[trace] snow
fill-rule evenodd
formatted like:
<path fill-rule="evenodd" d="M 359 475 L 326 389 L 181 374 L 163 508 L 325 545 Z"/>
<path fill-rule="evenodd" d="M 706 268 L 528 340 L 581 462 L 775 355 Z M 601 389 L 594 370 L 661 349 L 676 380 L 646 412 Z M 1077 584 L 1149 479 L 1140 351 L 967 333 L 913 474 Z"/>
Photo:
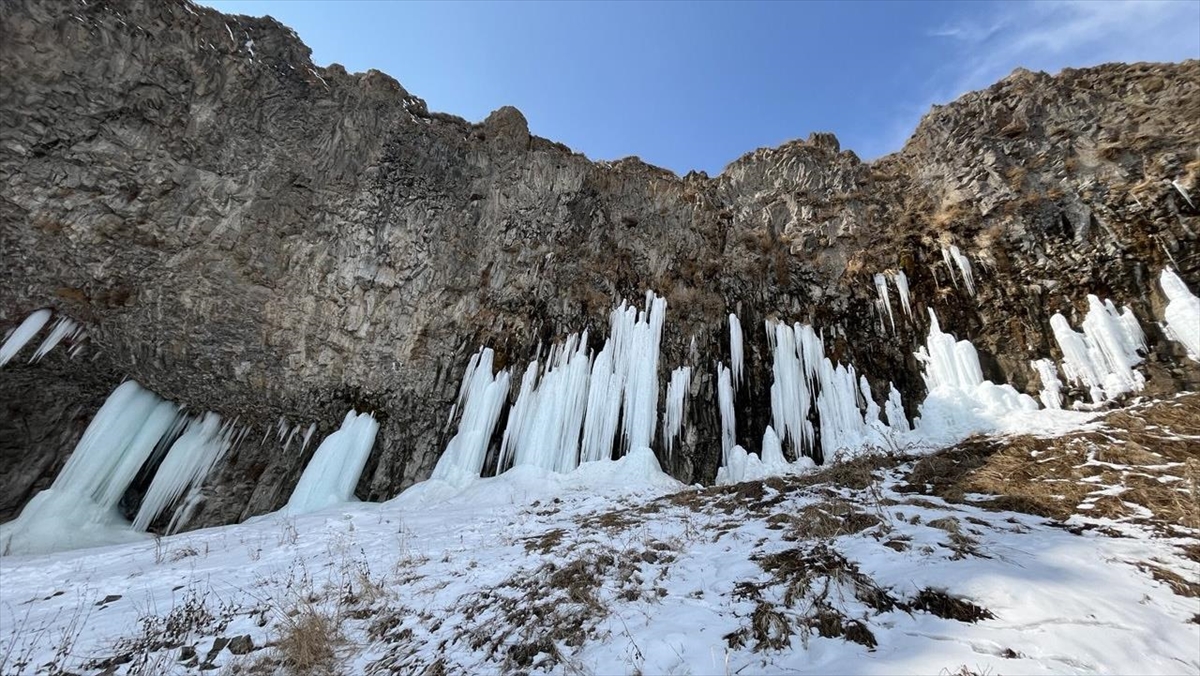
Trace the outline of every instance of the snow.
<path fill-rule="evenodd" d="M 51 317 L 51 311 L 47 309 L 41 309 L 32 313 L 8 335 L 4 343 L 0 347 L 0 366 L 7 364 L 44 326 Z"/>
<path fill-rule="evenodd" d="M 0 552 L 19 554 L 41 553 L 136 539 L 143 536 L 130 530 L 116 510 L 119 501 L 160 442 L 178 429 L 179 411 L 175 405 L 165 401 L 130 380 L 115 389 L 98 411 L 50 488 L 35 495 L 15 521 L 0 526 Z"/>
<path fill-rule="evenodd" d="M 1188 352 L 1188 356 L 1193 360 L 1200 361 L 1200 298 L 1190 292 L 1188 288 L 1175 272 L 1165 267 L 1160 274 L 1160 285 L 1168 300 L 1164 313 L 1165 327 L 1170 338 L 1182 344 Z"/>
<path fill-rule="evenodd" d="M 432 478 L 437 479 L 461 486 L 479 477 L 482 470 L 491 438 L 503 406 L 507 402 L 509 387 L 509 372 L 504 370 L 492 375 L 494 354 L 490 348 L 483 348 L 470 359 L 462 381 L 457 409 L 461 410 L 461 417 L 456 435 L 451 439 L 432 473 Z"/>
<path fill-rule="evenodd" d="M 143 651 L 117 644 L 140 637 L 154 617 L 190 618 L 180 642 L 204 657 L 215 637 L 250 636 L 255 646 L 271 645 L 287 629 L 289 611 L 306 608 L 333 616 L 346 640 L 333 673 L 421 673 L 436 662 L 448 673 L 512 673 L 517 649 L 544 638 L 548 648 L 519 670 L 531 673 L 763 674 L 1004 673 L 1124 673 L 1195 674 L 1200 668 L 1195 599 L 1179 596 L 1138 563 L 1150 561 L 1194 584 L 1199 578 L 1178 548 L 1195 544 L 1194 534 L 1157 535 L 1148 528 L 1108 519 L 1074 515 L 1065 528 L 1038 517 L 902 492 L 902 472 L 885 470 L 872 488 L 857 492 L 830 482 L 780 491 L 763 484 L 763 507 L 721 490 L 688 490 L 659 472 L 650 449 L 640 448 L 615 461 L 588 463 L 565 475 L 528 465 L 459 490 L 427 481 L 384 504 L 354 503 L 333 511 L 273 518 L 93 550 L 0 559 L 6 602 L 0 606 L 0 655 L 28 653 L 29 670 L 7 664 L 0 671 L 18 675 L 55 661 L 64 672 L 91 673 L 86 660 Z M 873 588 L 903 602 L 930 588 L 977 605 L 995 615 L 973 623 L 940 617 L 925 609 L 877 609 L 866 601 Z M 823 589 L 831 611 L 862 623 L 878 643 L 872 648 L 804 628 Z M 827 537 L 806 536 L 795 518 L 847 506 L 880 522 L 861 531 L 849 526 Z M 792 587 L 763 563 L 797 560 L 827 550 L 863 576 L 809 567 Z M 752 627 L 765 609 L 784 621 L 780 647 L 757 646 Z M 160 659 L 148 673 L 193 673 L 177 659 L 181 648 L 152 645 L 143 657 Z M 237 673 L 274 648 L 241 657 L 217 650 L 214 672 Z M 613 561 L 610 567 L 587 567 L 583 599 L 557 576 L 601 560 Z M 578 643 L 554 638 L 561 627 L 580 630 Z M 740 645 L 726 638 L 747 629 L 749 639 Z M 215 617 L 186 615 L 199 604 Z M 66 636 L 73 640 L 64 656 L 55 656 Z M 132 673 L 135 665 L 117 664 L 115 674 Z M 748 467 L 767 464 L 746 453 Z M 157 628 L 146 637 L 164 639 Z"/>
<path fill-rule="evenodd" d="M 369 458 L 379 426 L 372 415 L 351 410 L 344 419 L 341 427 L 323 440 L 305 468 L 288 502 L 282 510 L 284 514 L 295 515 L 317 511 L 335 505 L 353 501 L 355 488 Z M 310 427 L 304 438 L 302 449 L 306 446 L 314 428 Z"/>
<path fill-rule="evenodd" d="M 668 459 L 672 456 L 674 445 L 682 430 L 686 419 L 687 403 L 691 381 L 691 367 L 683 366 L 673 370 L 667 389 L 663 425 L 663 438 L 666 452 Z"/>
<path fill-rule="evenodd" d="M 1130 392 L 1139 391 L 1144 387 L 1144 376 L 1134 368 L 1143 360 L 1138 350 L 1145 350 L 1144 337 L 1136 319 L 1128 308 L 1119 313 L 1110 301 L 1102 301 L 1094 295 L 1088 295 L 1089 310 L 1083 322 L 1083 333 L 1075 332 L 1061 312 L 1051 317 L 1051 326 L 1056 340 L 1064 356 L 1062 370 L 1068 381 L 1088 388 L 1093 402 L 1097 404 Z"/>
<path fill-rule="evenodd" d="M 153 521 L 189 489 L 200 485 L 211 470 L 232 444 L 233 430 L 231 425 L 223 425 L 219 416 L 213 413 L 207 413 L 190 421 L 182 435 L 172 445 L 156 472 L 133 521 L 133 530 L 146 531 Z M 177 522 L 173 519 L 168 532 L 174 531 Z"/>
<path fill-rule="evenodd" d="M 731 313 L 728 318 L 730 333 L 730 358 L 732 379 L 735 390 L 741 383 L 743 379 L 743 363 L 744 359 L 743 340 L 743 334 L 740 322 L 736 315 Z"/>
<path fill-rule="evenodd" d="M 1051 359 L 1044 358 L 1030 362 L 1031 368 L 1038 374 L 1042 387 L 1038 397 L 1046 409 L 1062 409 L 1061 385 L 1055 364 Z"/>

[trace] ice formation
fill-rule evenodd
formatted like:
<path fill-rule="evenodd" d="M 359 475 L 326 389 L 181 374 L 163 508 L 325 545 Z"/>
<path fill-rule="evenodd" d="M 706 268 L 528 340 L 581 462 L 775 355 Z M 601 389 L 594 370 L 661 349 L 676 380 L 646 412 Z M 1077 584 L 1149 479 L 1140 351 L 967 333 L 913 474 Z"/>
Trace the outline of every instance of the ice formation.
<path fill-rule="evenodd" d="M 1182 280 L 1170 268 L 1163 268 L 1160 277 L 1160 284 L 1168 300 L 1164 313 L 1165 327 L 1169 337 L 1184 345 L 1191 359 L 1200 361 L 1200 298 L 1190 292 Z"/>
<path fill-rule="evenodd" d="M 1055 364 L 1052 360 L 1044 358 L 1030 362 L 1031 368 L 1038 374 L 1042 387 L 1038 397 L 1046 409 L 1062 409 L 1061 384 Z"/>
<path fill-rule="evenodd" d="M 766 327 L 768 341 L 773 353 L 772 375 L 773 381 L 770 391 L 773 427 L 785 443 L 790 441 L 798 456 L 810 452 L 814 444 L 816 435 L 809 417 L 812 397 L 810 393 L 816 377 L 816 369 L 823 352 L 820 341 L 810 326 L 797 324 L 793 327 L 785 324 L 768 321 Z"/>
<path fill-rule="evenodd" d="M 220 417 L 211 412 L 190 422 L 182 434 L 172 445 L 156 472 L 133 522 L 134 530 L 145 531 L 152 522 L 189 489 L 199 485 L 232 444 L 233 430 L 231 425 L 221 423 Z"/>
<path fill-rule="evenodd" d="M 667 458 L 671 457 L 675 442 L 682 430 L 686 415 L 686 407 L 691 381 L 691 367 L 684 366 L 678 368 L 673 371 L 667 388 L 663 426 L 663 437 Z"/>
<path fill-rule="evenodd" d="M 889 383 L 889 394 L 887 402 L 885 404 L 885 413 L 888 427 L 895 432 L 905 433 L 910 431 L 911 429 L 905 413 L 900 392 L 898 391 L 893 383 Z"/>
<path fill-rule="evenodd" d="M 731 450 L 736 444 L 736 420 L 735 415 L 733 389 L 730 370 L 721 363 L 717 363 L 717 394 L 721 425 L 721 437 L 722 455 L 724 464 L 728 464 Z"/>
<path fill-rule="evenodd" d="M 731 368 L 732 383 L 735 389 L 741 384 L 743 377 L 743 362 L 744 358 L 743 343 L 743 334 L 740 322 L 735 314 L 729 314 L 730 342 Z"/>
<path fill-rule="evenodd" d="M 910 295 L 907 277 L 904 271 L 900 270 L 893 275 L 893 281 L 896 285 L 900 302 L 903 310 L 908 317 L 912 318 L 912 311 L 910 301 Z"/>
<path fill-rule="evenodd" d="M 174 436 L 183 420 L 177 406 L 140 387 L 136 382 L 127 381 L 115 389 L 96 414 L 50 488 L 39 493 L 29 502 L 16 520 L 0 527 L 0 553 L 29 554 L 92 546 L 137 538 L 116 509 L 121 498 L 160 444 Z"/>
<path fill-rule="evenodd" d="M 563 473 L 573 470 L 579 463 L 580 435 L 586 410 L 591 363 L 587 353 L 587 333 L 570 335 L 565 344 L 553 346 L 543 371 L 539 371 L 538 361 L 531 362 L 525 372 L 517 398 L 510 411 L 502 443 L 499 464 L 501 471 L 510 465 L 535 465 L 551 471 Z"/>
<path fill-rule="evenodd" d="M 1012 414 L 1039 410 L 1036 401 L 1006 384 L 999 385 L 984 379 L 977 352 L 970 342 L 942 332 L 935 313 L 929 308 L 930 328 L 926 343 L 914 355 L 923 365 L 922 375 L 928 390 L 927 398 L 919 407 L 920 415 L 913 427 L 918 439 L 925 443 L 934 445 L 953 442 L 972 433 L 991 429 L 997 419 Z"/>
<path fill-rule="evenodd" d="M 1110 301 L 1102 301 L 1094 295 L 1088 295 L 1089 310 L 1083 322 L 1083 333 L 1075 332 L 1061 312 L 1051 317 L 1051 326 L 1057 342 L 1064 356 L 1062 370 L 1068 381 L 1088 388 L 1093 403 L 1099 403 L 1133 391 L 1140 391 L 1144 386 L 1144 376 L 1134 368 L 1143 359 L 1137 351 L 1144 350 L 1144 337 L 1136 319 L 1127 307 L 1120 314 Z"/>
<path fill-rule="evenodd" d="M 73 338 L 79 335 L 83 328 L 79 324 L 67 317 L 63 316 L 58 318 L 48 335 L 39 346 L 32 357 L 31 361 L 39 361 L 65 338 Z"/>
<path fill-rule="evenodd" d="M 456 485 L 462 485 L 480 476 L 493 432 L 502 408 L 508 397 L 510 377 L 507 370 L 492 374 L 494 354 L 490 348 L 483 348 L 473 355 L 464 374 L 456 409 L 461 410 L 461 417 L 456 435 L 451 439 L 433 471 L 432 478 L 446 481 Z"/>
<path fill-rule="evenodd" d="M 353 501 L 354 491 L 370 455 L 379 426 L 373 415 L 352 410 L 346 416 L 340 428 L 324 439 L 313 454 L 283 511 L 287 514 L 303 514 L 319 510 L 333 505 Z M 305 446 L 313 430 L 311 426 L 304 440 Z"/>
<path fill-rule="evenodd" d="M 47 309 L 41 309 L 32 313 L 19 325 L 11 332 L 5 341 L 0 347 L 0 366 L 7 364 L 45 325 L 51 317 L 51 311 Z"/>
<path fill-rule="evenodd" d="M 893 311 L 890 301 L 889 293 L 886 276 L 881 273 L 874 274 L 874 281 L 879 298 L 879 302 L 885 309 L 890 322 L 892 331 L 895 332 L 895 323 Z"/>
<path fill-rule="evenodd" d="M 971 296 L 975 296 L 975 289 L 971 264 L 966 255 L 964 255 L 956 245 L 952 245 L 949 250 L 949 255 L 956 263 L 968 292 Z"/>

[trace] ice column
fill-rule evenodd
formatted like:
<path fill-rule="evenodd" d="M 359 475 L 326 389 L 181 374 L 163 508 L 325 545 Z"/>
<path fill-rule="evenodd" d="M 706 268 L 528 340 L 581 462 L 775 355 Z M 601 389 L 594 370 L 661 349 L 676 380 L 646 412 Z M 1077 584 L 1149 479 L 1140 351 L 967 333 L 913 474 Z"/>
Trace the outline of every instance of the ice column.
<path fill-rule="evenodd" d="M 1200 361 L 1200 298 L 1191 293 L 1180 277 L 1168 268 L 1163 268 L 1160 277 L 1160 284 L 1169 301 L 1163 313 L 1168 336 L 1184 345 L 1191 359 Z"/>
<path fill-rule="evenodd" d="M 0 366 L 7 364 L 44 326 L 51 317 L 51 311 L 47 309 L 41 309 L 32 313 L 19 325 L 11 332 L 5 341 L 0 347 Z"/>
<path fill-rule="evenodd" d="M 1030 362 L 1031 368 L 1038 374 L 1042 387 L 1038 397 L 1046 409 L 1062 409 L 1061 385 L 1054 362 L 1049 359 L 1038 359 Z"/>
<path fill-rule="evenodd" d="M 885 309 L 890 322 L 893 333 L 895 332 L 895 322 L 892 307 L 890 303 L 889 292 L 885 275 L 881 273 L 874 274 L 874 280 L 877 292 L 879 296 L 879 301 Z"/>
<path fill-rule="evenodd" d="M 897 288 L 898 293 L 901 305 L 903 310 L 908 317 L 912 318 L 912 311 L 910 303 L 910 295 L 907 277 L 903 270 L 899 270 L 893 276 L 893 280 Z"/>
<path fill-rule="evenodd" d="M 730 370 L 722 364 L 717 363 L 717 388 L 718 402 L 721 420 L 721 438 L 723 458 L 723 465 L 728 465 L 730 452 L 736 443 L 736 424 L 734 407 L 733 390 Z"/>
<path fill-rule="evenodd" d="M 303 514 L 354 500 L 354 492 L 372 450 L 379 425 L 372 415 L 351 410 L 344 419 L 341 427 L 323 440 L 312 456 L 283 511 L 287 514 Z M 306 445 L 313 430 L 311 426 L 304 437 L 302 448 Z"/>
<path fill-rule="evenodd" d="M 494 355 L 490 348 L 482 348 L 471 360 L 465 373 L 460 392 L 460 402 L 461 416 L 457 433 L 450 441 L 432 473 L 431 478 L 444 480 L 457 485 L 462 485 L 480 476 L 490 440 L 502 408 L 508 397 L 510 376 L 506 369 L 496 374 L 492 373 Z"/>
<path fill-rule="evenodd" d="M 1119 314 L 1111 301 L 1101 302 L 1095 295 L 1088 295 L 1089 310 L 1083 322 L 1083 333 L 1073 331 L 1065 317 L 1057 313 L 1051 318 L 1051 327 L 1064 356 L 1063 371 L 1068 381 L 1088 387 L 1094 404 L 1128 392 L 1141 390 L 1144 386 L 1144 376 L 1133 368 L 1143 360 L 1138 351 L 1144 348 L 1144 338 L 1136 319 L 1128 308 Z"/>

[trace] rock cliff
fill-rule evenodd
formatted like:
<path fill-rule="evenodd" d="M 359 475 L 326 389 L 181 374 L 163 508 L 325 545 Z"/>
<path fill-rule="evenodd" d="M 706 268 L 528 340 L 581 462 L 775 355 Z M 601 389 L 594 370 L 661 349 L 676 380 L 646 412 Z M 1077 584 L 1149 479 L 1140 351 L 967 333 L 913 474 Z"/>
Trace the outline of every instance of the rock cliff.
<path fill-rule="evenodd" d="M 928 328 L 925 307 L 935 308 L 945 329 L 972 340 L 984 355 L 986 375 L 1033 393 L 1038 388 L 1029 360 L 1058 354 L 1048 324 L 1055 311 L 1077 320 L 1090 292 L 1132 307 L 1148 334 L 1147 391 L 1158 395 L 1200 386 L 1200 369 L 1156 328 L 1164 301 L 1156 273 L 1169 263 L 1194 290 L 1200 282 L 1200 211 L 1187 201 L 1200 193 L 1200 63 L 1109 65 L 1051 75 L 1020 70 L 991 87 L 930 111 L 901 152 L 865 163 L 827 133 L 746 154 L 714 178 L 697 172 L 681 177 L 633 158 L 600 163 L 530 133 L 521 112 L 503 107 L 478 124 L 435 112 L 386 74 L 316 66 L 296 34 L 272 19 L 229 16 L 179 0 L 7 1 L 0 12 L 0 331 L 45 306 L 86 326 L 86 346 L 74 359 L 60 349 L 36 364 L 12 363 L 0 370 L 0 522 L 53 479 L 91 415 L 115 385 L 128 377 L 193 411 L 213 411 L 258 431 L 317 423 L 320 436 L 333 430 L 349 408 L 373 411 L 382 426 L 357 494 L 379 501 L 428 476 L 448 438 L 446 422 L 468 359 L 481 344 L 494 348 L 499 366 L 524 364 L 542 346 L 583 328 L 602 342 L 612 304 L 654 289 L 669 301 L 660 368 L 694 365 L 689 420 L 668 469 L 685 481 L 712 481 L 721 455 L 713 362 L 729 355 L 726 314 L 736 312 L 746 330 L 747 386 L 738 390 L 739 443 L 755 451 L 769 415 L 770 354 L 761 323 L 772 316 L 824 328 L 830 355 L 855 362 L 881 400 L 892 380 L 914 407 L 924 389 L 913 353 Z M 269 436 L 237 447 L 206 483 L 207 500 L 190 525 L 232 522 L 281 506 L 308 458 Z M 913 316 L 898 315 L 895 332 L 879 315 L 873 276 L 903 270 L 912 290 Z M 975 295 L 952 277 L 941 250 L 958 246 L 976 266 Z"/>

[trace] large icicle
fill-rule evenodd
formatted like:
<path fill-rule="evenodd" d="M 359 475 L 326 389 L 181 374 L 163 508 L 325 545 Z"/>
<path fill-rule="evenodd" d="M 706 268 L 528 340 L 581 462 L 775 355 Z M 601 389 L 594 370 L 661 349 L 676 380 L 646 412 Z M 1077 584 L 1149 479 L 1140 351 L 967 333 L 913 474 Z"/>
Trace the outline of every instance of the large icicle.
<path fill-rule="evenodd" d="M 354 492 L 371 452 L 379 426 L 372 415 L 351 410 L 344 419 L 341 427 L 323 440 L 308 463 L 287 504 L 282 511 L 287 514 L 303 514 L 354 500 Z M 310 427 L 301 446 L 307 445 L 308 438 L 312 431 Z"/>
<path fill-rule="evenodd" d="M 580 436 L 588 400 L 591 362 L 586 352 L 588 335 L 585 331 L 582 336 L 571 334 L 564 345 L 553 347 L 539 381 L 538 361 L 532 362 L 526 370 L 518 396 L 510 413 L 502 444 L 499 467 L 503 471 L 511 458 L 513 465 L 531 465 L 562 473 L 572 471 L 579 463 Z"/>
<path fill-rule="evenodd" d="M 809 326 L 797 324 L 794 328 L 785 324 L 768 321 L 765 326 L 773 354 L 773 381 L 770 391 L 773 427 L 784 442 L 790 441 L 798 456 L 811 453 L 815 439 L 815 432 L 808 418 L 811 405 L 811 386 L 814 381 L 816 367 L 823 350 L 819 350 L 819 340 Z"/>
<path fill-rule="evenodd" d="M 1181 278 L 1168 268 L 1164 268 L 1160 275 L 1160 284 L 1169 301 L 1164 312 L 1165 327 L 1168 336 L 1183 345 L 1192 359 L 1200 362 L 1200 298 L 1191 293 Z"/>
<path fill-rule="evenodd" d="M 685 421 L 687 398 L 689 393 L 691 378 L 691 367 L 684 366 L 678 368 L 673 371 L 667 388 L 665 412 L 663 424 L 663 436 L 667 457 L 671 457 L 674 445 L 682 430 Z"/>
<path fill-rule="evenodd" d="M 893 280 L 896 286 L 902 308 L 906 315 L 911 319 L 912 313 L 909 288 L 907 277 L 904 271 L 900 270 L 893 275 Z"/>
<path fill-rule="evenodd" d="M 47 336 L 39 346 L 32 357 L 31 362 L 39 361 L 65 338 L 74 337 L 80 333 L 81 329 L 79 324 L 67 317 L 63 316 L 58 318 L 53 327 Z"/>
<path fill-rule="evenodd" d="M 743 345 L 743 334 L 740 322 L 736 315 L 732 313 L 729 316 L 731 370 L 732 382 L 735 389 L 740 385 L 743 379 L 743 362 L 744 358 Z"/>
<path fill-rule="evenodd" d="M 5 341 L 0 347 L 0 366 L 4 366 L 41 330 L 51 317 L 51 311 L 47 309 L 41 309 L 32 313 L 19 325 L 11 332 Z"/>
<path fill-rule="evenodd" d="M 646 309 L 639 314 L 638 320 L 632 327 L 628 354 L 628 375 L 625 386 L 622 422 L 627 451 L 650 447 L 656 430 L 659 392 L 658 383 L 658 361 L 662 329 L 665 318 L 666 300 L 657 296 L 652 292 L 646 292 Z"/>
<path fill-rule="evenodd" d="M 889 383 L 889 394 L 888 399 L 885 405 L 885 413 L 888 425 L 894 433 L 905 433 L 910 432 L 911 428 L 906 416 L 903 406 L 901 395 L 893 383 Z"/>
<path fill-rule="evenodd" d="M 177 406 L 161 399 L 132 381 L 127 381 L 116 388 L 97 412 L 50 488 L 35 495 L 16 520 L 0 527 L 0 554 L 32 554 L 125 541 L 136 537 L 115 507 L 162 439 L 171 437 L 180 419 Z"/>
<path fill-rule="evenodd" d="M 460 393 L 461 416 L 457 433 L 450 441 L 432 473 L 431 478 L 444 480 L 456 485 L 464 485 L 480 476 L 486 456 L 489 443 L 502 408 L 508 397 L 510 377 L 508 370 L 503 370 L 496 374 L 492 374 L 494 354 L 490 348 L 482 348 L 472 359 L 464 375 Z"/>
<path fill-rule="evenodd" d="M 893 311 L 890 301 L 889 293 L 886 276 L 881 273 L 874 274 L 874 281 L 879 298 L 879 301 L 885 309 L 890 322 L 892 330 L 894 334 L 896 328 Z"/>
<path fill-rule="evenodd" d="M 717 393 L 721 424 L 721 437 L 723 465 L 728 466 L 730 458 L 730 451 L 736 444 L 736 422 L 734 406 L 733 389 L 731 382 L 731 371 L 722 364 L 717 363 Z"/>
<path fill-rule="evenodd" d="M 1038 397 L 1046 409 L 1062 409 L 1061 385 L 1054 362 L 1050 359 L 1038 359 L 1030 362 L 1031 367 L 1038 374 L 1042 387 Z"/>
<path fill-rule="evenodd" d="M 949 256 L 954 260 L 957 265 L 970 296 L 975 296 L 975 288 L 971 264 L 966 255 L 964 255 L 956 245 L 952 245 L 949 250 Z"/>
<path fill-rule="evenodd" d="M 1137 351 L 1144 350 L 1144 339 L 1139 325 L 1129 309 L 1120 314 L 1110 300 L 1102 302 L 1095 295 L 1088 295 L 1089 310 L 1083 322 L 1083 333 L 1075 332 L 1063 315 L 1056 313 L 1051 319 L 1051 326 L 1064 358 L 1062 369 L 1068 381 L 1088 388 L 1094 404 L 1134 391 L 1140 391 L 1144 386 L 1144 376 L 1133 368 L 1143 360 Z"/>
<path fill-rule="evenodd" d="M 222 425 L 220 416 L 207 412 L 203 417 L 193 420 L 171 447 L 157 470 L 133 522 L 133 530 L 145 531 L 153 521 L 190 488 L 199 485 L 232 444 L 232 431 L 231 425 Z"/>

